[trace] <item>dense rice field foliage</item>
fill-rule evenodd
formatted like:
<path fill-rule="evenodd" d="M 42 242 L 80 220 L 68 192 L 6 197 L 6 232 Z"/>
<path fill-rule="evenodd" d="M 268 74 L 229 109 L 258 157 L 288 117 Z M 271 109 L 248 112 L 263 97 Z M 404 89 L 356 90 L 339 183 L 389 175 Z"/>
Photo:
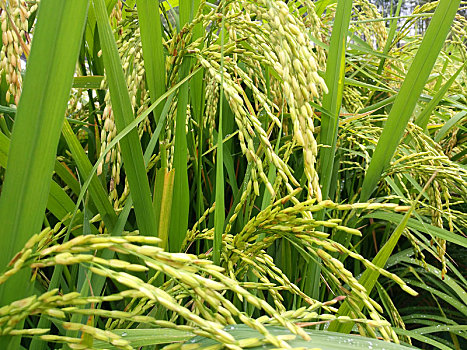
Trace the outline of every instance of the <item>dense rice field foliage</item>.
<path fill-rule="evenodd" d="M 401 15 L 402 0 L 392 1 L 386 18 L 368 0 L 320 1 L 226 0 L 124 0 L 1 0 L 0 106 L 0 349 L 231 349 L 254 348 L 365 349 L 465 349 L 467 345 L 467 202 L 467 2 L 458 0 L 432 1 Z"/>

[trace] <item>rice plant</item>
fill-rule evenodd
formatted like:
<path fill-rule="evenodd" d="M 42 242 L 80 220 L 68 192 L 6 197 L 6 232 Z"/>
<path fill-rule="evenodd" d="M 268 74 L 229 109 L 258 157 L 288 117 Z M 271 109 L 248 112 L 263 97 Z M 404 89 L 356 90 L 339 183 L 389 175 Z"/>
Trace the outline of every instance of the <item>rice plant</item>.
<path fill-rule="evenodd" d="M 0 1 L 2 43 L 0 64 L 0 237 L 3 248 L 0 257 L 0 348 L 5 349 L 164 349 L 321 348 L 421 348 L 462 349 L 467 342 L 467 283 L 465 277 L 467 167 L 466 163 L 467 78 L 465 1 L 435 0 L 415 8 L 411 15 L 400 16 L 402 0 L 394 3 L 387 18 L 369 0 L 341 1 L 132 0 Z M 430 23 L 422 35 L 413 30 L 422 21 Z"/>

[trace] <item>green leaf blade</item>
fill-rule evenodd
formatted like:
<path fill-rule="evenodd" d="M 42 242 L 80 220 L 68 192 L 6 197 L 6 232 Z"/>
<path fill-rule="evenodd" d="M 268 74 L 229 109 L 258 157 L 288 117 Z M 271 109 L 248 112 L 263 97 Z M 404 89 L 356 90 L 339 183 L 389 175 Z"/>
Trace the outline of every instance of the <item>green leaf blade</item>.
<path fill-rule="evenodd" d="M 367 201 L 379 182 L 381 175 L 391 160 L 398 146 L 418 100 L 422 92 L 429 75 L 435 63 L 442 46 L 448 33 L 454 17 L 460 4 L 460 0 L 441 0 L 435 12 L 422 42 L 420 46 L 394 103 L 368 168 L 362 187 L 360 199 L 361 203 Z"/>
<path fill-rule="evenodd" d="M 119 57 L 117 48 L 107 16 L 107 12 L 104 0 L 94 0 L 93 3 L 97 21 L 101 45 L 103 50 L 104 64 L 109 84 L 110 93 L 115 121 L 118 132 L 122 131 L 125 127 L 133 121 L 133 111 L 124 76 L 122 65 Z M 152 203 L 150 189 L 143 158 L 143 154 L 138 135 L 136 130 L 132 130 L 128 134 L 120 143 L 124 165 L 134 203 L 134 207 L 139 229 L 142 235 L 157 236 L 157 230 L 155 217 L 152 208 Z"/>
<path fill-rule="evenodd" d="M 87 0 L 68 1 L 50 0 L 41 4 L 24 82 L 22 96 L 18 106 L 9 153 L 7 170 L 0 200 L 0 238 L 3 244 L 0 262 L 1 269 L 5 268 L 12 256 L 23 247 L 29 237 L 41 229 L 52 179 L 55 156 L 68 98 L 72 86 L 73 76 L 85 23 L 88 4 Z M 24 270 L 0 286 L 0 298 L 2 305 L 9 303 L 28 294 L 30 289 L 28 270 Z M 15 349 L 15 342 L 10 343 L 10 337 L 2 337 L 0 348 L 7 349 L 9 345 Z"/>

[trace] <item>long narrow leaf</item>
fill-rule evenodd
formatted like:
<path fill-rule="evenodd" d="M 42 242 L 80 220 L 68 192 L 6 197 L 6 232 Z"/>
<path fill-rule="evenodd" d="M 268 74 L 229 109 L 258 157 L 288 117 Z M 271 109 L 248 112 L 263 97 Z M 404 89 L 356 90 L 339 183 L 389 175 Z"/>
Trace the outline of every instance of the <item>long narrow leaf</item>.
<path fill-rule="evenodd" d="M 169 244 L 168 246 L 170 251 L 175 252 L 179 250 L 185 237 L 188 226 L 189 204 L 189 192 L 188 175 L 187 160 L 188 154 L 187 150 L 186 127 L 186 112 L 188 101 L 188 84 L 184 84 L 179 90 L 176 118 L 175 135 L 175 143 L 174 147 L 175 151 L 174 158 L 174 181 L 172 207 L 171 211 L 178 215 L 171 215 Z M 179 75 L 182 80 L 189 72 L 189 62 L 186 57 L 182 62 Z"/>
<path fill-rule="evenodd" d="M 415 219 L 409 219 L 407 225 L 409 227 L 428 234 L 434 237 L 445 240 L 458 245 L 462 247 L 467 248 L 467 238 L 455 233 L 451 232 L 439 227 L 433 226 L 431 224 L 419 221 Z M 401 221 L 402 215 L 400 214 L 384 212 L 376 212 L 365 215 L 366 218 L 372 218 L 386 220 L 394 223 L 398 223 Z"/>
<path fill-rule="evenodd" d="M 327 331 L 307 329 L 306 333 L 311 336 L 311 340 L 305 340 L 299 337 L 293 337 L 287 341 L 288 345 L 292 348 L 331 350 L 370 349 L 381 350 L 400 350 L 409 349 L 401 345 L 387 342 L 379 340 L 363 337 L 350 336 Z M 237 340 L 246 339 L 262 339 L 265 337 L 257 331 L 252 329 L 245 325 L 234 325 L 225 330 Z M 192 340 L 192 342 L 201 346 L 206 347 L 210 346 L 215 347 L 219 344 L 217 341 L 199 336 Z M 291 335 L 292 333 L 284 327 L 266 326 L 267 331 L 276 336 L 285 335 Z M 250 349 L 258 350 L 259 349 L 273 349 L 274 345 L 268 344 L 259 346 L 251 346 Z"/>
<path fill-rule="evenodd" d="M 188 219 L 190 206 L 188 176 L 187 157 L 188 157 L 186 131 L 187 108 L 189 99 L 189 84 L 184 84 L 179 90 L 177 106 L 175 129 L 174 162 L 173 166 L 174 172 L 173 197 L 171 213 L 177 213 L 177 215 L 171 215 L 170 225 L 169 250 L 173 252 L 179 251 L 188 227 Z M 179 7 L 180 15 L 180 26 L 184 26 L 190 19 L 192 11 L 192 1 L 188 0 L 182 0 Z M 189 57 L 184 57 L 181 63 L 179 74 L 179 81 L 188 75 L 191 63 Z"/>
<path fill-rule="evenodd" d="M 110 94 L 117 130 L 121 131 L 134 120 L 132 108 L 118 51 L 108 19 L 104 0 L 94 0 L 93 3 L 99 31 L 99 35 L 103 53 L 104 63 L 109 84 Z M 120 143 L 125 170 L 134 203 L 135 213 L 139 229 L 142 235 L 157 235 L 157 228 L 154 214 L 152 210 L 152 205 L 150 189 L 143 158 L 143 154 L 138 135 L 136 130 L 132 130 Z"/>
<path fill-rule="evenodd" d="M 98 210 L 109 232 L 111 232 L 113 229 L 117 220 L 117 217 L 113 208 L 108 198 L 108 194 L 95 174 L 93 177 L 90 186 L 90 195 Z M 86 178 L 91 175 L 92 166 L 68 122 L 65 120 L 62 132 L 69 146 L 73 156 L 77 164 L 79 170 L 83 177 Z"/>
<path fill-rule="evenodd" d="M 221 36 L 220 34 L 221 46 L 220 75 L 221 75 L 220 90 L 220 101 L 218 127 L 217 143 L 216 166 L 216 178 L 215 201 L 216 205 L 215 209 L 214 232 L 213 260 L 215 264 L 220 264 L 220 260 L 222 244 L 222 238 L 224 227 L 225 218 L 224 175 L 224 164 L 223 153 L 224 149 L 223 142 L 223 134 L 224 94 L 223 83 L 224 85 L 224 76 L 223 72 L 224 68 L 224 48 L 225 26 L 225 3 L 223 3 L 222 9 Z"/>
<path fill-rule="evenodd" d="M 364 202 L 368 200 L 380 179 L 382 173 L 388 165 L 398 146 L 420 95 L 423 89 L 448 33 L 454 17 L 460 4 L 460 0 L 441 0 L 435 12 L 418 51 L 397 96 L 370 163 L 362 186 L 360 201 Z"/>
<path fill-rule="evenodd" d="M 133 348 L 139 348 L 144 346 L 148 346 L 160 344 L 166 344 L 176 342 L 186 341 L 193 337 L 193 333 L 167 328 L 158 328 L 154 329 L 124 329 L 112 330 L 112 333 L 124 337 L 125 340 L 128 341 Z M 110 350 L 119 349 L 118 347 L 110 345 L 106 342 L 98 340 L 94 342 L 93 347 L 96 349 L 105 349 Z"/>
<path fill-rule="evenodd" d="M 458 69 L 448 80 L 436 93 L 431 100 L 420 113 L 415 119 L 415 123 L 423 129 L 427 127 L 429 121 L 429 117 L 430 117 L 433 111 L 442 99 L 446 94 L 448 90 L 457 78 L 461 71 L 463 71 L 467 63 L 465 63 L 458 68 Z"/>
<path fill-rule="evenodd" d="M 42 2 L 35 31 L 21 98 L 16 115 L 11 142 L 5 179 L 0 200 L 0 237 L 3 247 L 0 257 L 0 268 L 4 269 L 13 255 L 23 247 L 29 237 L 40 230 L 43 219 L 49 193 L 56 152 L 65 111 L 73 79 L 73 74 L 78 55 L 81 39 L 83 33 L 88 5 L 88 0 L 65 1 L 59 0 L 51 0 Z M 0 286 L 0 303 L 4 305 L 21 298 L 31 292 L 27 268 L 17 274 Z M 18 338 L 10 343 L 11 337 L 0 337 L 0 349 L 19 349 Z"/>
<path fill-rule="evenodd" d="M 319 156 L 319 175 L 322 186 L 322 196 L 324 200 L 328 198 L 334 170 L 333 168 L 339 122 L 339 117 L 343 95 L 345 71 L 345 54 L 346 50 L 348 29 L 352 10 L 352 1 L 342 1 L 338 3 L 333 28 L 329 50 L 329 59 L 327 64 L 325 80 L 329 91 L 323 98 L 323 107 L 329 114 L 322 114 L 321 125 L 320 142 L 328 147 L 322 147 Z M 319 294 L 320 276 L 321 268 L 320 264 L 311 263 L 307 265 L 304 281 L 304 292 L 314 298 L 318 298 Z M 317 220 L 322 220 L 324 216 L 324 210 L 318 214 Z M 305 282 L 312 277 L 311 282 Z"/>
<path fill-rule="evenodd" d="M 136 0 L 140 27 L 144 61 L 146 74 L 146 79 L 149 89 L 151 102 L 156 101 L 165 91 L 165 60 L 162 42 L 162 31 L 158 5 L 155 1 L 147 0 Z M 157 121 L 164 105 L 160 105 L 154 112 Z"/>
<path fill-rule="evenodd" d="M 74 208 L 74 203 L 62 188 L 54 181 L 52 181 L 50 189 L 46 207 L 50 212 L 53 215 L 60 221 L 64 220 L 68 214 L 73 212 Z M 8 156 L 8 152 L 10 141 L 4 134 L 0 133 L 0 167 L 6 168 L 7 164 Z M 75 223 L 81 221 L 81 217 L 79 214 L 74 221 Z M 67 223 L 71 225 L 71 221 Z"/>
<path fill-rule="evenodd" d="M 393 41 L 397 28 L 397 19 L 393 18 L 390 23 L 388 37 L 385 46 L 383 50 L 383 54 L 388 54 L 389 51 L 393 43 Z M 404 0 L 399 0 L 397 4 L 397 7 L 395 13 L 395 17 L 398 17 L 400 13 L 403 1 Z M 377 71 L 379 75 L 382 72 L 386 58 L 381 58 L 381 60 Z"/>
<path fill-rule="evenodd" d="M 320 163 L 319 175 L 322 185 L 322 191 L 323 199 L 327 199 L 331 182 L 339 121 L 339 115 L 341 107 L 344 85 L 345 52 L 346 48 L 348 30 L 352 8 L 352 1 L 343 1 L 338 3 L 331 39 L 329 55 L 326 71 L 325 81 L 329 91 L 323 98 L 323 108 L 329 112 L 330 117 L 322 117 L 320 139 L 321 143 L 331 147 L 325 147 L 321 148 L 319 157 Z"/>

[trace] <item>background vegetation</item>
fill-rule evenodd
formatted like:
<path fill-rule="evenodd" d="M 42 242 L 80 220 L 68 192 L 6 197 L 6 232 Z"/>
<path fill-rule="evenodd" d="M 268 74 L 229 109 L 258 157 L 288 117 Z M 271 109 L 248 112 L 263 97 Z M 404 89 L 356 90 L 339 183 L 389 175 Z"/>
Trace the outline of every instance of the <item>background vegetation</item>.
<path fill-rule="evenodd" d="M 329 349 L 368 348 L 394 349 L 402 347 L 465 349 L 467 332 L 466 229 L 467 160 L 466 125 L 467 105 L 466 32 L 465 3 L 458 0 L 429 1 L 408 15 L 400 12 L 404 1 L 391 2 L 390 17 L 383 17 L 369 1 L 245 1 L 63 0 L 0 1 L 2 42 L 0 62 L 0 242 L 0 348 L 5 349 L 71 349 L 194 348 L 300 347 Z M 429 24 L 421 35 L 415 29 L 422 23 Z"/>

